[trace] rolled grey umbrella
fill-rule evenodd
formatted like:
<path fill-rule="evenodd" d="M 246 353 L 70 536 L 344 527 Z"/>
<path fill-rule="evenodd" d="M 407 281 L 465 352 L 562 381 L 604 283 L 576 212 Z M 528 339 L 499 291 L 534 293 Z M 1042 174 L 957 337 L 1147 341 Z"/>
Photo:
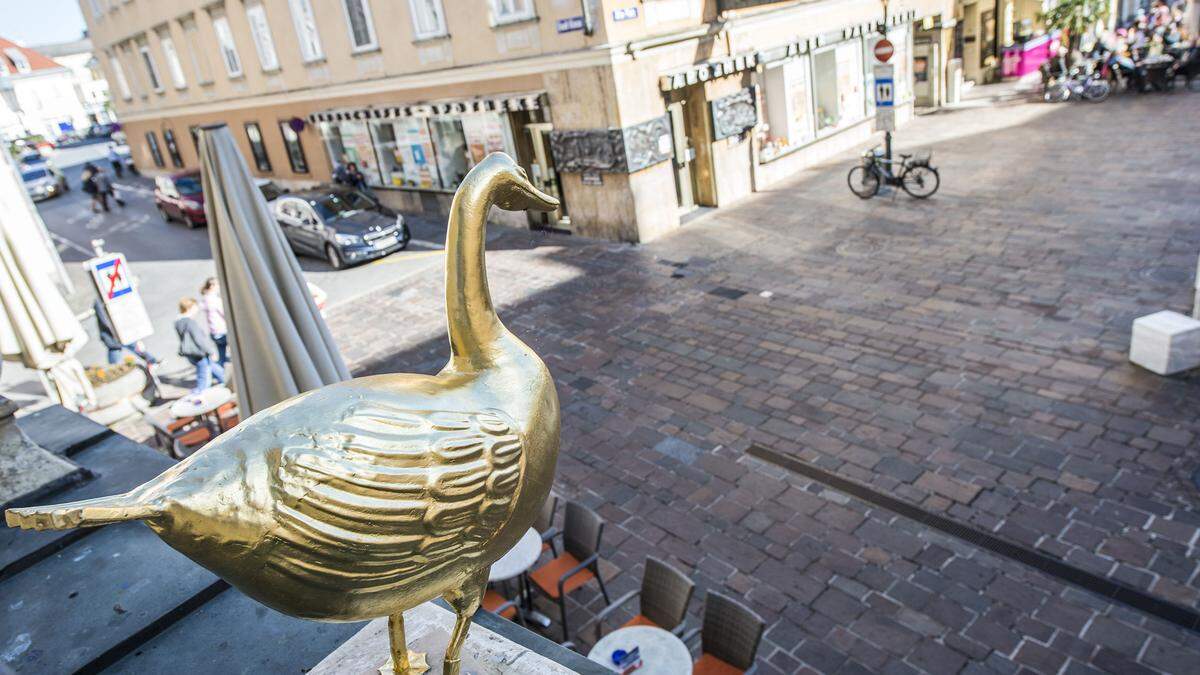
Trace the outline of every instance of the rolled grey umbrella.
<path fill-rule="evenodd" d="M 295 257 L 225 124 L 202 127 L 199 138 L 205 208 L 211 245 L 224 305 L 228 339 L 233 353 L 234 384 L 242 417 L 246 417 L 299 393 L 351 377 L 324 320 L 316 306 Z"/>

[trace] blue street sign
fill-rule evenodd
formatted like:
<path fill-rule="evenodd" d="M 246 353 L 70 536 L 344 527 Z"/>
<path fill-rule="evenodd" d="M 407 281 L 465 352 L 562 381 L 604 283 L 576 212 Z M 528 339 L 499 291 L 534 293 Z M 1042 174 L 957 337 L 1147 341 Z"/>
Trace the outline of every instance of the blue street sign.
<path fill-rule="evenodd" d="M 634 19 L 638 18 L 638 7 L 634 6 L 630 7 L 614 9 L 612 13 L 613 20 L 617 22 Z"/>
<path fill-rule="evenodd" d="M 556 20 L 556 29 L 558 33 L 565 33 L 579 31 L 584 28 L 584 16 L 572 16 Z"/>

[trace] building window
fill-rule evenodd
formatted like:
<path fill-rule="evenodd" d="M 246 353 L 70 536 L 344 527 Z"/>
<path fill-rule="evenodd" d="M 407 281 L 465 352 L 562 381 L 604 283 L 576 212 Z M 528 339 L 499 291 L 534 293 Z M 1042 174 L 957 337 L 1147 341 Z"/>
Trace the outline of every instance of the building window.
<path fill-rule="evenodd" d="M 833 129 L 862 119 L 865 115 L 866 102 L 862 61 L 862 47 L 858 41 L 851 41 L 816 53 L 813 57 L 814 92 L 815 93 L 817 130 Z"/>
<path fill-rule="evenodd" d="M 200 154 L 199 145 L 199 137 L 200 125 L 191 125 L 189 128 L 189 132 L 198 158 Z"/>
<path fill-rule="evenodd" d="M 173 130 L 169 129 L 164 129 L 162 133 L 164 138 L 165 144 L 172 163 L 176 168 L 184 168 L 184 163 L 179 150 Z"/>
<path fill-rule="evenodd" d="M 267 173 L 271 172 L 272 167 L 266 150 L 258 123 L 254 122 L 247 122 L 244 126 L 256 167 L 261 172 Z"/>
<path fill-rule="evenodd" d="M 5 49 L 5 54 L 11 62 L 17 73 L 23 74 L 32 72 L 31 66 L 25 54 L 20 49 L 13 47 Z"/>
<path fill-rule="evenodd" d="M 162 50 L 164 54 L 168 69 L 170 75 L 175 88 L 180 89 L 186 88 L 186 80 L 180 60 L 172 38 L 168 35 L 160 33 L 159 37 Z"/>
<path fill-rule="evenodd" d="M 155 92 L 162 92 L 163 90 L 157 69 L 149 50 L 148 46 L 144 45 L 139 47 L 139 51 L 148 76 L 151 87 Z"/>
<path fill-rule="evenodd" d="M 299 43 L 302 60 L 306 63 L 320 60 L 324 57 L 316 20 L 310 0 L 288 0 Z"/>
<path fill-rule="evenodd" d="M 533 0 L 492 0 L 493 24 L 504 24 L 534 18 Z"/>
<path fill-rule="evenodd" d="M 290 165 L 293 173 L 302 174 L 307 174 L 309 170 L 301 141 L 297 133 L 291 127 L 289 121 L 280 121 L 279 125 L 289 160 Z"/>
<path fill-rule="evenodd" d="M 447 33 L 443 9 L 441 0 L 410 0 L 414 29 L 414 34 L 417 39 L 424 39 L 434 37 L 443 36 Z"/>
<path fill-rule="evenodd" d="M 812 140 L 815 134 L 813 122 L 811 89 L 809 79 L 809 56 L 803 55 L 764 70 L 764 101 L 765 115 L 768 127 L 768 137 L 762 146 L 761 155 L 764 160 L 769 160 Z"/>
<path fill-rule="evenodd" d="M 148 150 L 155 165 L 160 168 L 166 166 L 155 134 L 152 130 L 145 134 Z"/>
<path fill-rule="evenodd" d="M 378 45 L 369 4 L 369 0 L 343 0 L 343 7 L 345 11 L 350 34 L 353 51 L 358 52 L 376 49 Z"/>
<path fill-rule="evenodd" d="M 213 25 L 222 57 L 229 78 L 236 78 L 242 76 L 243 72 L 241 63 L 227 18 L 223 16 L 213 17 Z"/>
<path fill-rule="evenodd" d="M 123 69 L 119 61 L 111 52 L 107 57 L 110 69 L 114 76 L 123 99 L 128 100 L 132 99 L 132 93 Z"/>
<path fill-rule="evenodd" d="M 260 2 L 246 6 L 246 14 L 254 41 L 257 54 L 263 71 L 272 72 L 280 69 L 275 48 L 264 8 Z"/>
<path fill-rule="evenodd" d="M 197 77 L 197 81 L 201 84 L 210 84 L 213 80 L 207 56 L 207 51 L 201 48 L 197 25 L 193 19 L 188 19 L 181 22 L 181 23 L 191 62 Z"/>

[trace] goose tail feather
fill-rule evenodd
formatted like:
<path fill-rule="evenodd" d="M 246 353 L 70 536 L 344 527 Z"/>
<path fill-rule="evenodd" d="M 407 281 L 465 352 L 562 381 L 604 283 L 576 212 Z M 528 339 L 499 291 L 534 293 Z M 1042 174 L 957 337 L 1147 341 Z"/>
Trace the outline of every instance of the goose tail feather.
<path fill-rule="evenodd" d="M 5 510 L 5 518 L 7 526 L 35 530 L 62 530 L 80 527 L 94 527 L 119 522 L 148 519 L 158 514 L 158 510 L 150 505 L 142 503 L 132 495 L 127 493 L 117 495 L 54 505 L 12 508 Z"/>

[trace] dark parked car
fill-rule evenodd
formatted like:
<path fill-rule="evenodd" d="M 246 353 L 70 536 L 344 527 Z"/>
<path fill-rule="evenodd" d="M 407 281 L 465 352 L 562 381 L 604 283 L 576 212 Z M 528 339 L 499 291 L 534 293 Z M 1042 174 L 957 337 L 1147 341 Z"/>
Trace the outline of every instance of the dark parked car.
<path fill-rule="evenodd" d="M 295 253 L 323 257 L 336 269 L 382 257 L 407 247 L 411 236 L 402 216 L 360 191 L 342 187 L 332 187 L 283 195 L 274 201 L 275 216 Z"/>
<path fill-rule="evenodd" d="M 34 202 L 60 195 L 70 189 L 65 176 L 50 163 L 44 161 L 37 164 L 21 166 L 21 172 L 22 180 L 27 191 Z"/>
<path fill-rule="evenodd" d="M 156 177 L 154 194 L 156 207 L 164 219 L 168 221 L 178 219 L 190 228 L 206 224 L 204 208 L 204 196 L 201 184 L 200 172 L 196 170 Z"/>

